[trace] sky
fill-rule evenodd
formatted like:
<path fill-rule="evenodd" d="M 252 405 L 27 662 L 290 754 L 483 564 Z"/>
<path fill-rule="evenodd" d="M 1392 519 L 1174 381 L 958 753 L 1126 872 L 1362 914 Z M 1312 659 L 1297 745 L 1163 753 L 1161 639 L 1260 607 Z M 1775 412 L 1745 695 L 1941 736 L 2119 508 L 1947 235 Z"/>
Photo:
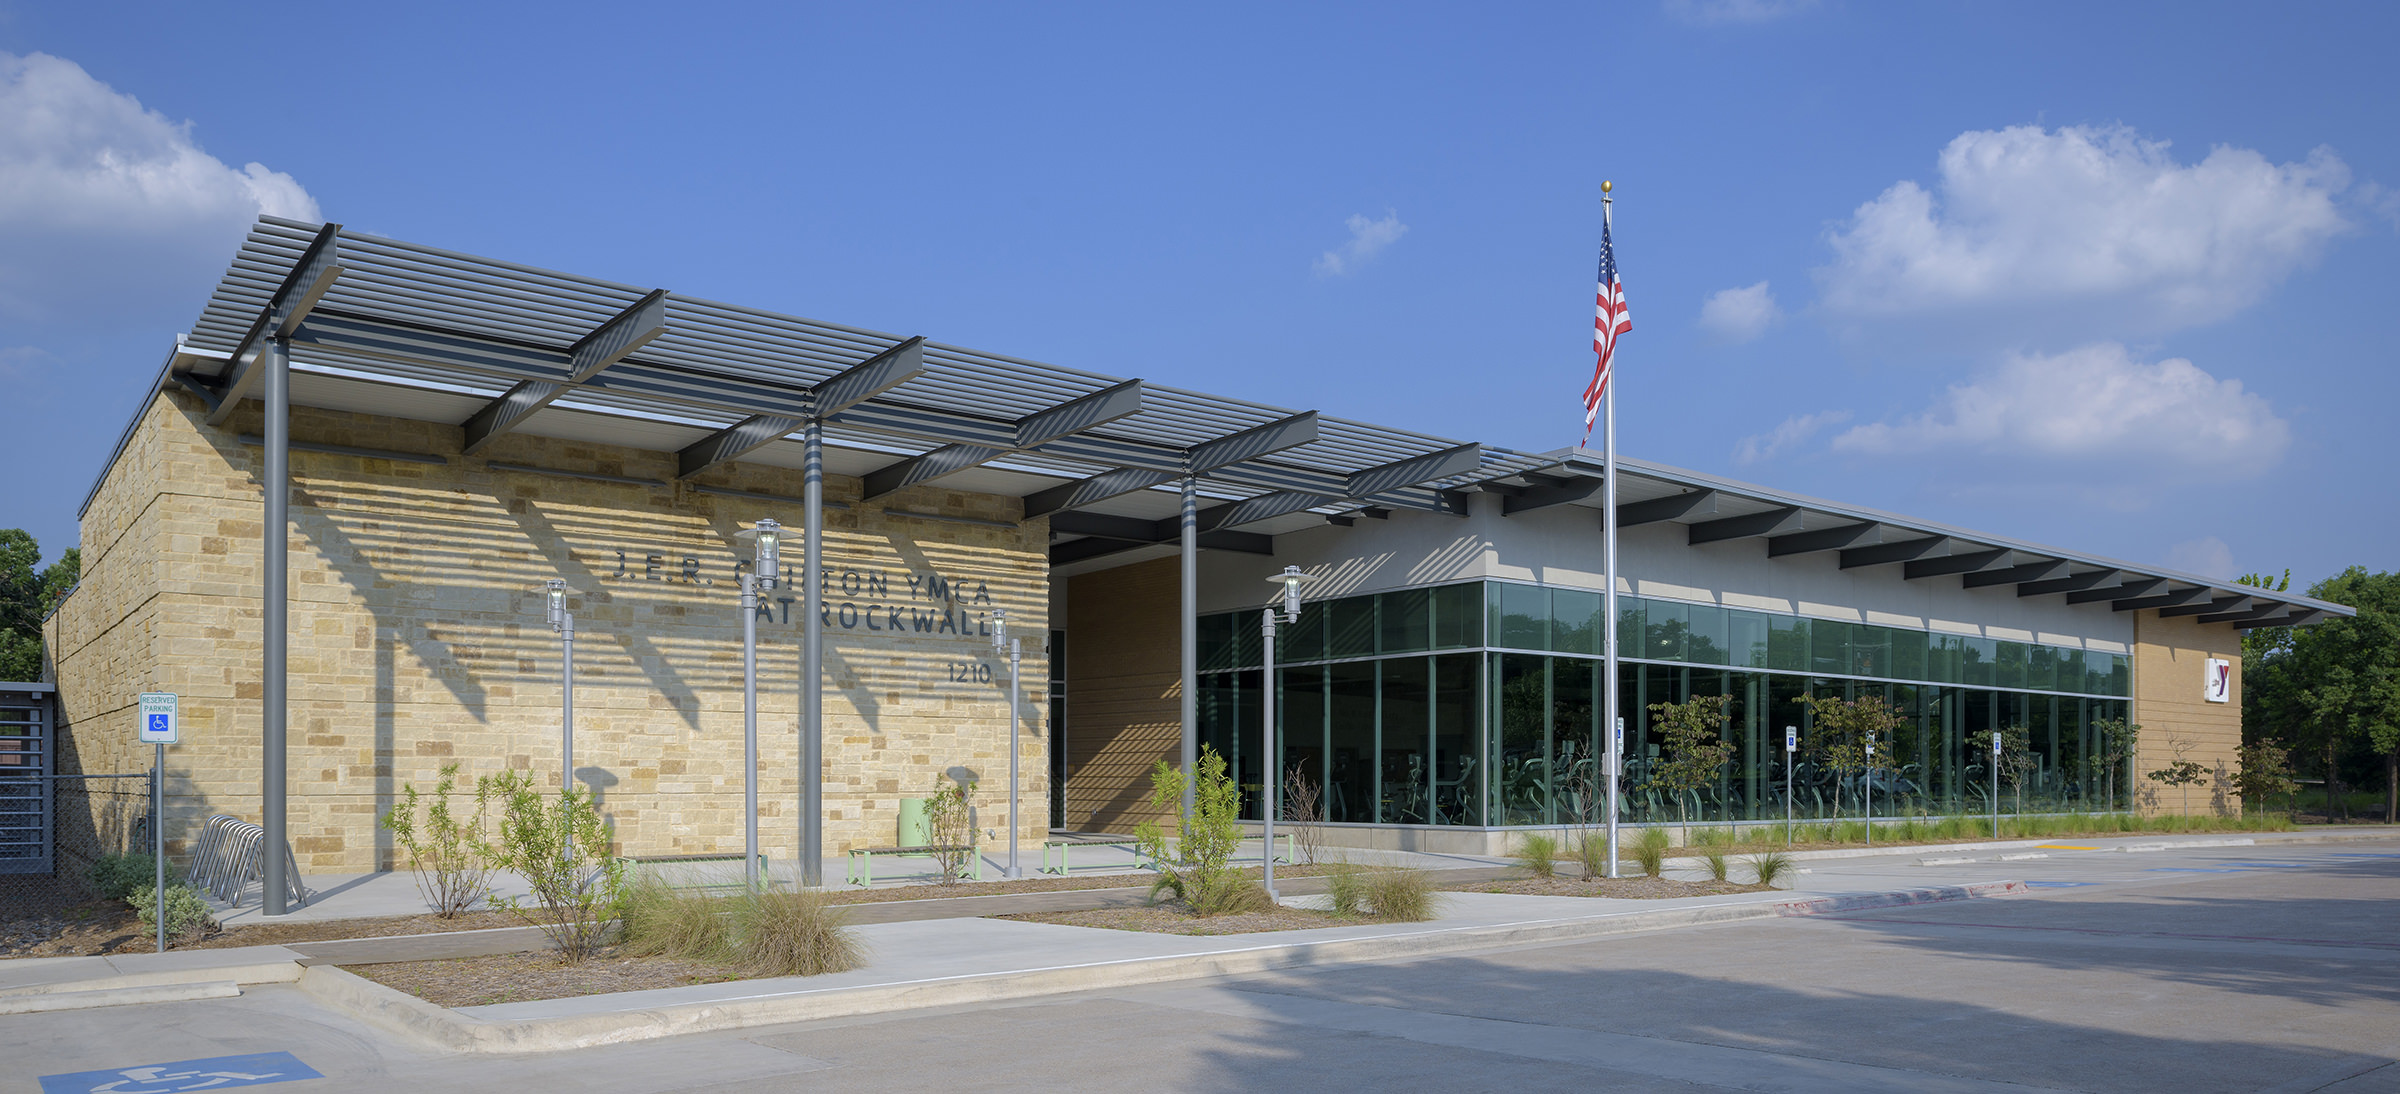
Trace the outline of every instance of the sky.
<path fill-rule="evenodd" d="M 1696 0 L 1568 4 L 355 5 L 0 3 L 0 361 L 17 469 L 0 487 L 0 524 L 31 530 L 52 556 L 76 539 L 76 511 L 153 377 L 260 212 L 1154 382 L 1536 453 L 1580 443 L 1604 179 L 1614 183 L 1613 238 L 1633 323 L 1616 355 L 1622 454 L 2088 553 L 2220 577 L 2291 569 L 2296 589 L 2353 565 L 2398 570 L 2400 406 L 2400 98 L 2387 51 L 2400 22 L 2392 5 L 2095 4 Z"/>

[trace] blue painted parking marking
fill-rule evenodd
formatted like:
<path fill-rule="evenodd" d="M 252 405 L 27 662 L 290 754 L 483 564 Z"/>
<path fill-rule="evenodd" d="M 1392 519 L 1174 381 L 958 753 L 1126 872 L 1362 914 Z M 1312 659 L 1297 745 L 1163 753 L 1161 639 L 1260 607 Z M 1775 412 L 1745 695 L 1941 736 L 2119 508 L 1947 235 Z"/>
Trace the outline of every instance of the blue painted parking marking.
<path fill-rule="evenodd" d="M 87 1071 L 39 1077 L 43 1094 L 174 1094 L 178 1092 L 217 1090 L 322 1077 L 320 1073 L 287 1052 L 271 1052 L 186 1060 L 116 1069 Z"/>
<path fill-rule="evenodd" d="M 2224 862 L 2219 865 L 2253 869 L 2307 869 L 2310 864 L 2306 863 L 2284 862 Z"/>
<path fill-rule="evenodd" d="M 2240 869 L 2214 868 L 2173 868 L 2151 868 L 2144 872 L 2190 872 L 2228 874 L 2232 873 L 2247 872 Z"/>
<path fill-rule="evenodd" d="M 2024 883 L 2030 888 L 2059 888 L 2091 886 L 2101 884 L 2096 882 L 2078 881 L 2028 881 Z"/>

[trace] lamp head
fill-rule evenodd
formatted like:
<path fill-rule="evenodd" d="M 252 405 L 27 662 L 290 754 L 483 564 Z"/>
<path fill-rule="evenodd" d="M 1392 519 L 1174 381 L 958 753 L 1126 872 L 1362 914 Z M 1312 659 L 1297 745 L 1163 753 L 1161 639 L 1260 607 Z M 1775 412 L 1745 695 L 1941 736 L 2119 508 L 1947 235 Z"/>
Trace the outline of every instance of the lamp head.
<path fill-rule="evenodd" d="M 773 518 L 760 518 L 753 528 L 737 533 L 736 539 L 751 541 L 753 552 L 753 573 L 765 588 L 775 588 L 780 573 L 779 545 L 781 524 Z"/>
<path fill-rule="evenodd" d="M 995 650 L 1004 650 L 1007 642 L 1007 616 L 1005 608 L 998 608 L 993 612 L 994 622 L 992 630 L 992 645 Z"/>
<path fill-rule="evenodd" d="M 1301 610 L 1300 583 L 1307 579 L 1307 575 L 1296 566 L 1287 565 L 1281 573 L 1266 579 L 1271 582 L 1280 583 L 1284 589 L 1284 605 L 1282 614 L 1287 622 L 1296 622 Z"/>
<path fill-rule="evenodd" d="M 549 622 L 554 631 L 563 629 L 565 618 L 565 602 L 566 582 L 562 579 L 550 579 L 547 583 L 547 606 Z"/>

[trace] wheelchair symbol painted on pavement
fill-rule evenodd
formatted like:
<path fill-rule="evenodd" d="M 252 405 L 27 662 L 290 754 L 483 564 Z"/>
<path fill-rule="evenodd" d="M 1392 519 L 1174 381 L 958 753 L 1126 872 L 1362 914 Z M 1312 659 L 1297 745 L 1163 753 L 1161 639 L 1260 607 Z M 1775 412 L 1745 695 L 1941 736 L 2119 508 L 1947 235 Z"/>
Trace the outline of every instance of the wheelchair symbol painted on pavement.
<path fill-rule="evenodd" d="M 188 1091 L 206 1091 L 323 1077 L 320 1073 L 287 1052 L 273 1052 L 180 1061 L 40 1077 L 43 1094 L 177 1094 Z"/>

